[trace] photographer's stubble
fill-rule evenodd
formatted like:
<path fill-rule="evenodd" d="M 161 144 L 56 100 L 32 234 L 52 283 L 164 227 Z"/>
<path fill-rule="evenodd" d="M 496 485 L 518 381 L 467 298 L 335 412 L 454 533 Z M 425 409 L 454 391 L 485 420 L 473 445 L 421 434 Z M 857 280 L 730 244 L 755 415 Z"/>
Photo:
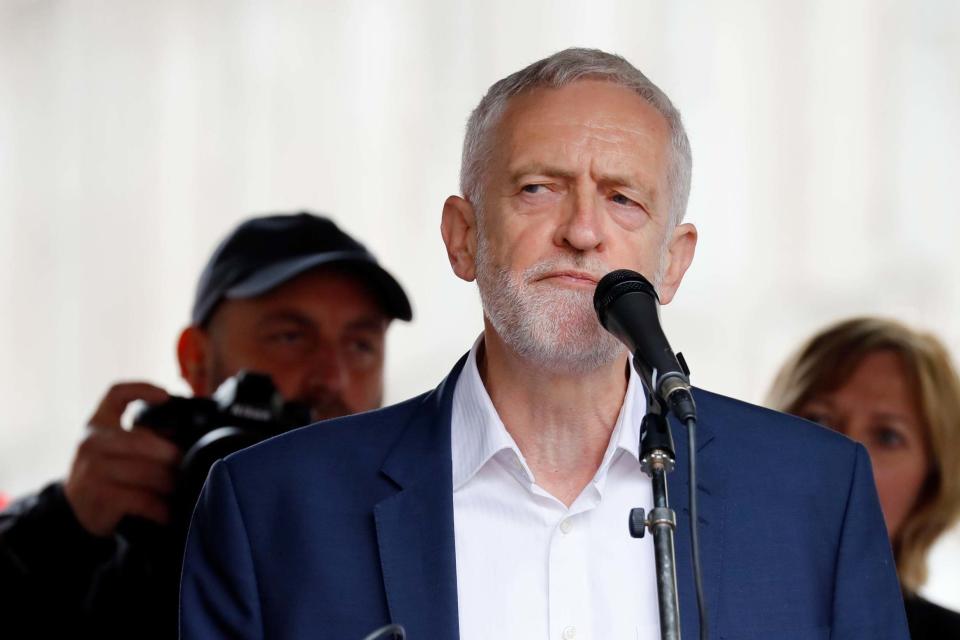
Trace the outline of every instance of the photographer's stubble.
<path fill-rule="evenodd" d="M 190 326 L 182 332 L 178 345 L 178 356 L 182 375 L 197 396 L 209 396 L 227 378 L 244 369 L 269 374 L 283 397 L 311 405 L 313 420 L 327 419 L 378 408 L 382 404 L 385 333 L 390 321 L 363 281 L 335 267 L 321 267 L 296 277 L 261 296 L 245 299 L 230 299 L 222 301 L 205 327 Z"/>

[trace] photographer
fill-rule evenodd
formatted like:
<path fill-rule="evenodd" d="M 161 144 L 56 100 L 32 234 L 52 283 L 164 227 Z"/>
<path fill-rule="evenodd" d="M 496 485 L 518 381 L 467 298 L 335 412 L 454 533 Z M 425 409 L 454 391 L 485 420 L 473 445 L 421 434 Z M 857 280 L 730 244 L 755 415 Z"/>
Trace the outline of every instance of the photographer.
<path fill-rule="evenodd" d="M 64 482 L 53 483 L 38 494 L 15 502 L 0 514 L 0 622 L 7 638 L 11 629 L 28 629 L 31 638 L 67 631 L 72 637 L 176 638 L 177 595 L 182 548 L 181 532 L 172 530 L 172 500 L 184 451 L 157 430 L 140 425 L 126 431 L 120 423 L 129 403 L 139 400 L 153 406 L 167 404 L 171 397 L 162 389 L 144 382 L 127 382 L 114 385 L 102 398 L 90 421 Z M 243 370 L 268 374 L 282 399 L 307 405 L 313 421 L 374 409 L 382 404 L 384 335 L 392 318 L 411 320 L 412 313 L 405 292 L 364 247 L 325 218 L 301 213 L 254 218 L 240 225 L 216 249 L 199 280 L 190 325 L 181 334 L 176 348 L 181 372 L 196 397 L 209 397 L 226 380 Z M 149 522 L 152 526 L 127 527 L 131 518 Z"/>

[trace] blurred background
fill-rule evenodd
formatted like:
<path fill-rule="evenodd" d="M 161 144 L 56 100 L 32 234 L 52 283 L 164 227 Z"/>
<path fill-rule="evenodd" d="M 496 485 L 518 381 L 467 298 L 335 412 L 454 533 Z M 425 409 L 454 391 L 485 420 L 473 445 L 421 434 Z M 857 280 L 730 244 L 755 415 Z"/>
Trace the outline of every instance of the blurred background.
<path fill-rule="evenodd" d="M 0 493 L 13 498 L 65 473 L 85 422 L 111 382 L 142 378 L 186 394 L 175 363 L 175 338 L 187 320 L 196 278 L 217 240 L 249 214 L 307 209 L 328 213 L 371 248 L 406 287 L 415 305 L 415 322 L 390 329 L 387 370 L 388 402 L 434 387 L 481 330 L 481 313 L 476 289 L 450 273 L 438 232 L 443 198 L 457 191 L 460 148 L 466 118 L 491 82 L 568 45 L 596 47 L 625 55 L 669 94 L 684 115 L 694 154 L 694 175 L 688 217 L 701 231 L 698 254 L 676 300 L 662 314 L 671 343 L 685 354 L 698 386 L 760 403 L 775 371 L 797 343 L 830 321 L 860 313 L 889 315 L 938 334 L 956 357 L 960 352 L 960 208 L 954 191 L 960 181 L 960 4 L 954 0 L 657 1 L 373 0 L 195 2 L 0 0 Z M 926 596 L 960 610 L 960 533 L 952 532 L 934 550 Z"/>

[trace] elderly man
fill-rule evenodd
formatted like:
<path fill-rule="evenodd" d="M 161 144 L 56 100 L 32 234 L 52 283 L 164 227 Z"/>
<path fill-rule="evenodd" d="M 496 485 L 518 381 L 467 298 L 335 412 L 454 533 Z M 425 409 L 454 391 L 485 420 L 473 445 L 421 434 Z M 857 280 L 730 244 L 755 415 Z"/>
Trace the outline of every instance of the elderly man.
<path fill-rule="evenodd" d="M 147 428 L 122 429 L 121 416 L 134 399 L 163 404 L 169 397 L 166 391 L 148 383 L 117 383 L 105 394 L 92 418 L 64 482 L 54 482 L 38 495 L 22 500 L 0 515 L 0 600 L 5 608 L 0 622 L 30 631 L 30 637 L 172 638 L 177 636 L 177 597 L 183 534 L 171 520 L 171 492 L 177 482 L 182 451 L 173 443 Z M 182 375 L 197 397 L 210 396 L 223 381 L 243 369 L 269 375 L 282 396 L 310 407 L 314 421 L 374 409 L 382 402 L 385 333 L 392 318 L 411 319 L 410 305 L 401 287 L 363 246 L 326 218 L 306 213 L 252 217 L 232 232 L 212 255 L 198 285 L 190 325 L 181 333 L 177 351 Z M 121 522 L 131 515 L 161 525 L 153 528 L 122 526 Z M 193 424 L 179 424 L 180 429 L 189 431 Z"/>
<path fill-rule="evenodd" d="M 181 632 L 187 639 L 212 637 L 359 638 L 386 622 L 403 624 L 410 638 L 629 639 L 659 636 L 651 541 L 631 539 L 626 522 L 631 506 L 651 506 L 651 487 L 636 459 L 645 399 L 623 347 L 599 326 L 591 304 L 596 281 L 613 268 L 634 268 L 655 282 L 662 302 L 671 301 L 693 257 L 698 232 L 682 220 L 689 188 L 690 152 L 679 114 L 661 91 L 624 59 L 598 51 L 568 49 L 494 83 L 469 120 L 463 155 L 461 195 L 447 198 L 441 230 L 453 270 L 462 280 L 477 281 L 484 308 L 484 333 L 436 390 L 399 405 L 291 434 L 233 456 L 214 467 L 194 518 L 183 575 Z M 902 607 L 866 455 L 861 447 L 813 425 L 697 390 L 700 421 L 700 525 L 705 588 L 714 638 L 906 638 Z M 676 536 L 682 627 L 693 638 L 698 627 L 686 526 Z M 672 477 L 674 505 L 683 519 L 688 472 L 683 431 L 675 428 L 680 461 Z"/>

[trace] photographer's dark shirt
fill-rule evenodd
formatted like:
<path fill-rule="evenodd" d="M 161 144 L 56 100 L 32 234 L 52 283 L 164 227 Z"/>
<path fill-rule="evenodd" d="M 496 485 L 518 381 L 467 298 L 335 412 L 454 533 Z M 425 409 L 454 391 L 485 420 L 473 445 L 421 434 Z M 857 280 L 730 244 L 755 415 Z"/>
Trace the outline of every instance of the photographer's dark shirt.
<path fill-rule="evenodd" d="M 68 637 L 169 639 L 177 637 L 177 604 L 180 558 L 171 537 L 158 527 L 148 528 L 134 536 L 116 535 L 104 538 L 91 535 L 77 521 L 59 483 L 53 483 L 38 494 L 16 501 L 0 514 L 0 624 L 4 638 Z"/>

